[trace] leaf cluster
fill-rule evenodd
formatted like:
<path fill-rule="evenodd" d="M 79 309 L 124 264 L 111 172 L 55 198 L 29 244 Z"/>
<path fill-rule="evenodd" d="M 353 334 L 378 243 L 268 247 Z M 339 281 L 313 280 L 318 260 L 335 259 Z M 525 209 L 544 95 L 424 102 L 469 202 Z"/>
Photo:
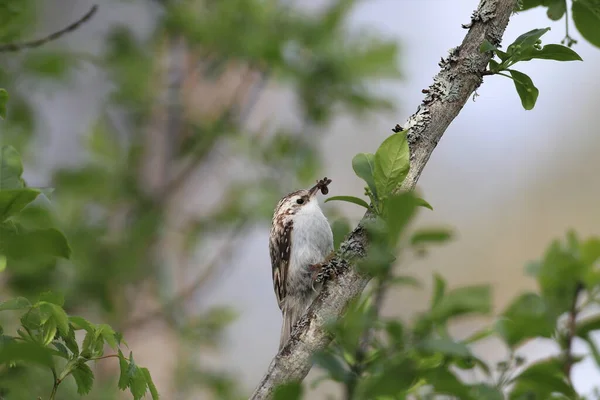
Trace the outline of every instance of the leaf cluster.
<path fill-rule="evenodd" d="M 581 57 L 574 51 L 568 47 L 556 44 L 549 44 L 542 47 L 541 37 L 551 29 L 545 28 L 543 29 L 535 29 L 521 35 L 511 44 L 510 44 L 505 52 L 493 45 L 488 40 L 484 41 L 480 47 L 481 52 L 491 51 L 500 60 L 491 59 L 489 63 L 489 72 L 495 74 L 507 77 L 513 80 L 517 92 L 525 109 L 530 111 L 535 106 L 539 93 L 532 80 L 529 76 L 512 68 L 516 63 L 529 61 L 535 59 L 541 59 L 561 61 L 582 61 Z M 505 75 L 505 71 L 511 75 Z"/>
<path fill-rule="evenodd" d="M 94 374 L 90 366 L 90 362 L 108 358 L 118 358 L 121 372 L 118 385 L 121 390 L 129 389 L 134 399 L 141 399 L 148 391 L 154 400 L 158 399 L 158 393 L 147 368 L 139 367 L 134 361 L 132 352 L 125 358 L 121 346 L 126 344 L 121 335 L 106 324 L 94 324 L 82 317 L 68 315 L 65 310 L 63 296 L 53 292 L 44 292 L 34 304 L 24 297 L 16 297 L 0 303 L 0 311 L 21 311 L 20 323 L 15 336 L 6 335 L 0 326 L 0 364 L 15 366 L 20 364 L 41 366 L 50 369 L 53 377 L 53 391 L 50 398 L 54 399 L 59 385 L 68 377 L 72 377 L 77 385 L 77 392 L 81 395 L 89 394 L 94 382 Z M 85 332 L 84 340 L 79 343 L 76 337 L 77 330 Z M 117 352 L 117 354 L 105 355 L 106 346 Z"/>
<path fill-rule="evenodd" d="M 583 37 L 590 43 L 597 47 L 600 47 L 600 3 L 596 0 L 571 0 L 571 16 L 576 28 Z M 557 21 L 565 17 L 567 30 L 562 43 L 566 43 L 570 47 L 578 42 L 569 36 L 568 25 L 569 27 L 569 18 L 567 10 L 567 0 L 520 0 L 516 11 L 523 11 L 539 7 L 543 7 L 547 9 L 547 15 L 550 20 Z"/>

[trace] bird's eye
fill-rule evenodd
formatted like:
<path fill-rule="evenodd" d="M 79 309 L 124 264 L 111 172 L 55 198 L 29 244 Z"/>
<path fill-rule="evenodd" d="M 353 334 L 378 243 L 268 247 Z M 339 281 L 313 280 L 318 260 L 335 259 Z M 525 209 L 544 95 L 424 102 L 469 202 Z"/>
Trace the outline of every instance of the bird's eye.
<path fill-rule="evenodd" d="M 300 205 L 304 203 L 304 199 L 300 198 L 296 200 L 296 203 Z"/>

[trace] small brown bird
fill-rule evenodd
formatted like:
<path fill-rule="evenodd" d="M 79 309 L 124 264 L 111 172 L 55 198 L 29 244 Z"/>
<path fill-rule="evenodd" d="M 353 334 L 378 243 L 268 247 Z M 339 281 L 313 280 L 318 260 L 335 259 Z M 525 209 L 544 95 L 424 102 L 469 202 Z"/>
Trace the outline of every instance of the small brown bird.
<path fill-rule="evenodd" d="M 319 266 L 333 250 L 333 236 L 331 228 L 319 205 L 316 194 L 320 191 L 324 194 L 328 193 L 328 186 L 332 181 L 325 177 L 309 190 L 305 189 L 293 192 L 282 198 L 277 205 L 273 216 L 269 242 L 274 289 L 278 303 L 283 315 L 283 322 L 279 350 L 283 347 L 289 339 L 294 325 L 306 311 L 318 293 L 313 286 L 314 278 Z"/>

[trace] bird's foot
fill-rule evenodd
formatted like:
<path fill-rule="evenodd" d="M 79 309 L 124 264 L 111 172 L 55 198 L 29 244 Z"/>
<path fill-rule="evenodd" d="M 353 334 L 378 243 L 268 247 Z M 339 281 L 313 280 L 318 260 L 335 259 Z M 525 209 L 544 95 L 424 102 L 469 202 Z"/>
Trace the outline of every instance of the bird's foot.
<path fill-rule="evenodd" d="M 324 282 L 333 278 L 337 275 L 337 267 L 331 262 L 334 258 L 335 254 L 333 251 L 323 262 L 309 266 L 309 270 L 311 271 L 312 283 L 313 291 L 314 289 L 315 284 Z"/>

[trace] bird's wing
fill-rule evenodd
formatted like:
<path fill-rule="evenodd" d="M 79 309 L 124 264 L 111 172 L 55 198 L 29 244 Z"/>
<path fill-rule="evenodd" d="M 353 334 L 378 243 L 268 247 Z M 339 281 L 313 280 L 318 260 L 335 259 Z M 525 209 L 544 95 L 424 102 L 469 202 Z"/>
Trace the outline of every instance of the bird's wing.
<path fill-rule="evenodd" d="M 279 308 L 283 310 L 283 303 L 286 296 L 286 284 L 289 267 L 291 250 L 292 245 L 291 240 L 292 223 L 291 221 L 284 225 L 283 232 L 275 233 L 274 235 L 274 228 L 272 228 L 269 244 L 272 269 L 272 274 L 274 289 L 278 302 Z"/>

